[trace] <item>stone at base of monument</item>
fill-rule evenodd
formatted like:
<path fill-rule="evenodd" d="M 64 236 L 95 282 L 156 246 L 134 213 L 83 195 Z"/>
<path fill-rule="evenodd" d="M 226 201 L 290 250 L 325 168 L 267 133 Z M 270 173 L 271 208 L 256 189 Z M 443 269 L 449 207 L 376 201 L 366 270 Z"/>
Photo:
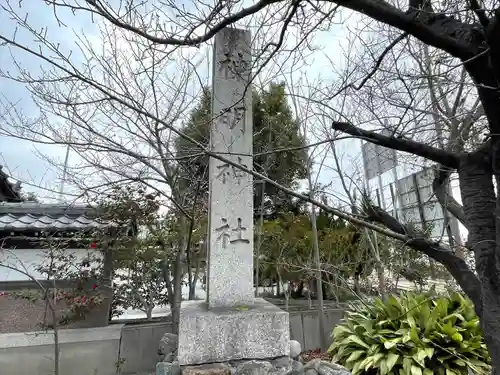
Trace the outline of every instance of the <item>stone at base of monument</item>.
<path fill-rule="evenodd" d="M 290 351 L 289 356 L 294 359 L 298 358 L 301 352 L 302 352 L 301 345 L 298 341 L 294 340 L 290 340 Z"/>
<path fill-rule="evenodd" d="M 178 361 L 182 365 L 188 365 L 225 362 L 233 360 L 246 359 L 274 358 L 289 355 L 289 317 L 287 312 L 260 298 L 256 298 L 253 305 L 234 307 L 220 307 L 208 309 L 206 302 L 196 301 L 187 301 L 182 303 L 181 307 L 179 329 Z"/>
<path fill-rule="evenodd" d="M 181 375 L 181 368 L 178 362 L 174 361 L 175 362 L 158 362 L 156 366 L 156 375 Z"/>
<path fill-rule="evenodd" d="M 177 356 L 178 336 L 174 334 L 170 333 L 165 333 L 160 341 L 158 350 L 159 360 L 161 362 L 173 362 Z"/>
<path fill-rule="evenodd" d="M 276 359 L 260 359 L 233 361 L 221 363 L 205 364 L 201 365 L 187 366 L 182 366 L 182 375 L 286 375 L 292 371 L 304 367 L 300 362 L 295 361 L 288 357 L 281 357 Z"/>
<path fill-rule="evenodd" d="M 321 360 L 322 359 L 314 359 L 304 365 L 301 371 L 294 371 L 288 375 L 351 375 L 351 372 L 344 367 L 338 364 Z"/>
<path fill-rule="evenodd" d="M 276 359 L 252 360 L 245 360 L 189 366 L 179 366 L 178 362 L 168 363 L 158 363 L 156 375 L 352 375 L 347 369 L 335 363 L 331 363 L 320 359 L 314 359 L 304 365 L 299 361 L 294 360 L 289 357 L 281 357 Z"/>

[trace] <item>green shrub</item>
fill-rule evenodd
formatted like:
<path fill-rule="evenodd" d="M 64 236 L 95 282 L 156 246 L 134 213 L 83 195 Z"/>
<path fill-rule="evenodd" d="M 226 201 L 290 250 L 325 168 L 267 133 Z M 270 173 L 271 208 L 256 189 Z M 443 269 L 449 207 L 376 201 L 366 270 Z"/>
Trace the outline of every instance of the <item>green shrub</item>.
<path fill-rule="evenodd" d="M 483 374 L 491 372 L 490 361 L 480 325 L 471 302 L 458 293 L 453 293 L 448 296 L 435 296 L 408 293 L 398 297 L 390 296 L 384 301 L 378 298 L 362 304 L 351 305 L 351 310 L 347 312 L 344 321 L 333 330 L 332 336 L 334 340 L 328 351 L 335 361 L 352 371 L 353 375 L 364 374 L 373 374 L 428 375 L 435 374 L 444 375 L 467 374 L 467 367 L 477 374 Z"/>

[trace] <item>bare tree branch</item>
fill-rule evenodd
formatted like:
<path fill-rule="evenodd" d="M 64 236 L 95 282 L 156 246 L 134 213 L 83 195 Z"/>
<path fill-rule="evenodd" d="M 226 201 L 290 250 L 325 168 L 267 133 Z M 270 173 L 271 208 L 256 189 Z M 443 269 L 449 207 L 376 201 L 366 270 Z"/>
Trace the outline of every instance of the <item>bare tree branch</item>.
<path fill-rule="evenodd" d="M 465 214 L 463 208 L 449 193 L 449 181 L 450 175 L 452 171 L 447 168 L 435 168 L 435 177 L 433 183 L 433 190 L 438 200 L 442 207 L 450 212 L 454 216 L 466 227 L 468 226 L 466 221 Z"/>
<path fill-rule="evenodd" d="M 376 132 L 364 130 L 346 122 L 341 122 L 336 121 L 332 122 L 332 129 L 349 134 L 357 138 L 361 138 L 378 145 L 400 151 L 412 153 L 454 169 L 457 169 L 459 165 L 459 158 L 455 155 L 446 151 L 437 149 L 433 147 L 413 141 L 409 139 L 384 136 L 376 133 Z"/>
<path fill-rule="evenodd" d="M 429 240 L 423 235 L 418 233 L 414 230 L 402 224 L 397 220 L 386 212 L 378 207 L 370 203 L 366 198 L 364 201 L 364 210 L 370 220 L 382 224 L 394 232 L 403 234 L 409 237 L 405 244 L 410 247 L 425 254 L 446 266 L 451 273 L 465 292 L 474 299 L 474 303 L 480 303 L 481 299 L 478 294 L 481 288 L 479 280 L 464 260 L 456 255 L 449 249 L 444 248 L 437 242 Z"/>

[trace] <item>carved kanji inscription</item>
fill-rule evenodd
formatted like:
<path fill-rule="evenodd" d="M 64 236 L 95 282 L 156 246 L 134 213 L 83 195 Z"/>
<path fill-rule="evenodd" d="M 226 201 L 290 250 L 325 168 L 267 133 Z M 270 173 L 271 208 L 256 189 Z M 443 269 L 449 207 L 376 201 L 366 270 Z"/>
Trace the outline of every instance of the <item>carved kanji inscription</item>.
<path fill-rule="evenodd" d="M 215 231 L 219 233 L 217 240 L 222 241 L 222 247 L 225 248 L 227 247 L 227 244 L 230 237 L 229 231 L 230 229 L 229 224 L 228 224 L 226 219 L 222 217 L 221 222 L 222 220 L 222 224 L 221 226 L 216 228 Z"/>
<path fill-rule="evenodd" d="M 239 126 L 240 130 L 244 133 L 246 129 L 245 114 L 245 107 L 242 105 L 229 108 L 225 110 L 221 113 L 221 123 L 226 127 L 232 130 L 237 126 Z"/>
<path fill-rule="evenodd" d="M 244 59 L 244 56 L 242 52 L 238 52 L 234 53 L 232 48 L 226 46 L 224 56 L 221 60 L 218 61 L 218 68 L 220 73 L 221 71 L 223 79 L 241 80 L 247 77 L 250 71 L 250 63 Z"/>
<path fill-rule="evenodd" d="M 241 180 L 245 175 L 245 172 L 238 168 L 228 163 L 221 163 L 216 167 L 219 172 L 216 178 L 221 180 L 224 185 L 229 179 L 234 178 L 237 184 L 240 184 Z M 242 163 L 242 158 L 238 156 L 238 164 L 247 169 L 247 165 Z"/>
<path fill-rule="evenodd" d="M 248 244 L 250 241 L 247 239 L 243 238 L 243 235 L 247 228 L 242 226 L 242 219 L 240 218 L 237 219 L 238 224 L 236 228 L 232 229 L 233 232 L 237 232 L 235 234 L 236 238 L 230 241 L 230 243 L 244 243 Z"/>
<path fill-rule="evenodd" d="M 247 244 L 250 243 L 249 239 L 245 237 L 245 233 L 248 229 L 242 225 L 242 219 L 237 217 L 237 226 L 231 229 L 227 219 L 221 218 L 222 225 L 216 228 L 215 231 L 219 233 L 217 240 L 221 242 L 222 248 L 226 248 L 229 243 L 234 244 L 239 243 L 243 243 Z"/>

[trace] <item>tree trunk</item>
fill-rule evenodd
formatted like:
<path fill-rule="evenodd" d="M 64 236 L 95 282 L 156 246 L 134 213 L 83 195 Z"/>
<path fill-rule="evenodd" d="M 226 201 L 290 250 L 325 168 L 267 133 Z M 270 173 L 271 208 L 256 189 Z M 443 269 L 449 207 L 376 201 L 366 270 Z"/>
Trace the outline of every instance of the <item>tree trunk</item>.
<path fill-rule="evenodd" d="M 338 277 L 335 277 L 335 295 L 334 295 L 337 309 L 338 308 L 340 308 L 340 304 L 339 295 L 340 291 L 339 286 L 339 281 Z"/>
<path fill-rule="evenodd" d="M 476 312 L 479 317 L 492 362 L 493 368 L 492 374 L 500 375 L 500 304 L 499 283 L 500 277 L 497 244 L 500 239 L 500 228 L 498 214 L 499 201 L 495 194 L 492 177 L 490 150 L 481 150 L 475 153 L 462 157 L 459 172 L 462 200 L 469 231 L 468 244 L 474 250 L 476 269 L 480 282 L 480 291 L 473 289 L 465 290 L 468 295 L 474 303 Z"/>
<path fill-rule="evenodd" d="M 300 280 L 298 285 L 297 292 L 298 298 L 301 298 L 303 295 L 304 285 L 304 281 L 302 280 Z"/>
<path fill-rule="evenodd" d="M 103 301 L 108 305 L 108 312 L 107 314 L 110 321 L 112 317 L 113 280 L 114 274 L 114 262 L 112 249 L 107 245 L 103 252 L 103 281 L 106 298 L 107 300 Z"/>
<path fill-rule="evenodd" d="M 198 181 L 191 213 L 192 217 L 190 221 L 189 226 L 188 236 L 185 247 L 185 254 L 187 270 L 189 291 L 188 300 L 194 300 L 195 298 L 196 285 L 198 278 L 199 259 L 197 261 L 196 272 L 194 276 L 192 274 L 192 259 L 191 255 L 192 247 L 192 236 L 194 228 L 196 207 L 200 191 L 201 183 L 201 179 Z M 181 231 L 183 229 L 185 221 L 185 217 L 181 212 L 180 215 L 179 220 Z M 180 251 L 184 251 L 184 238 L 183 236 L 179 247 Z M 176 197 L 177 202 L 181 202 L 180 197 Z M 205 168 L 204 174 L 205 176 L 206 170 Z M 179 234 L 181 236 L 183 235 Z"/>
<path fill-rule="evenodd" d="M 255 259 L 255 270 L 256 268 L 255 276 L 255 297 L 259 297 L 259 287 L 260 279 L 259 281 L 260 269 L 260 250 L 262 242 L 262 236 L 264 221 L 264 214 L 265 192 L 265 181 L 261 181 L 261 196 L 260 209 L 259 226 L 258 233 L 256 250 Z"/>
<path fill-rule="evenodd" d="M 312 299 L 314 295 L 315 297 L 317 292 L 316 284 L 316 280 L 311 278 L 311 279 L 308 280 L 308 289 L 310 292 L 311 297 Z"/>
<path fill-rule="evenodd" d="M 322 279 L 322 292 L 323 300 L 328 300 L 329 293 L 331 288 L 330 289 L 331 283 L 329 278 L 327 275 L 323 274 Z"/>
<path fill-rule="evenodd" d="M 152 306 L 148 306 L 146 310 L 147 319 L 148 321 L 152 320 L 152 312 L 153 308 Z"/>
<path fill-rule="evenodd" d="M 60 355 L 59 324 L 59 320 L 58 315 L 56 310 L 57 306 L 57 292 L 55 280 L 53 282 L 53 300 L 49 302 L 49 307 L 51 311 L 51 315 L 53 323 L 54 348 L 54 375 L 60 375 Z M 52 299 L 52 296 L 47 297 Z"/>
<path fill-rule="evenodd" d="M 381 295 L 385 295 L 386 292 L 384 267 L 380 260 L 377 260 L 376 269 L 377 269 L 378 285 L 378 289 Z"/>
<path fill-rule="evenodd" d="M 317 293 L 319 325 L 320 338 L 320 342 L 321 350 L 323 351 L 327 349 L 327 344 L 325 336 L 326 327 L 324 314 L 323 297 L 322 274 L 319 247 L 317 226 L 316 219 L 316 214 L 315 207 L 311 205 L 311 216 L 312 228 L 314 243 L 313 241 L 314 249 L 314 262 L 316 269 L 316 285 Z M 312 192 L 310 195 L 312 199 Z"/>
<path fill-rule="evenodd" d="M 196 266 L 194 275 L 192 276 L 192 280 L 189 284 L 189 300 L 195 300 L 196 298 L 196 287 L 198 280 L 199 276 L 200 262 L 199 260 L 196 262 Z"/>
<path fill-rule="evenodd" d="M 289 294 L 287 289 L 289 289 L 289 285 L 291 284 L 288 284 L 288 288 L 285 288 L 283 281 L 280 274 L 278 270 L 277 269 L 278 279 L 278 283 L 282 285 L 284 293 L 285 299 L 285 311 L 287 311 L 289 307 Z"/>
<path fill-rule="evenodd" d="M 500 375 L 500 295 L 497 289 L 483 284 L 482 297 L 483 301 L 485 301 L 481 307 L 482 312 L 480 316 L 481 327 L 482 327 L 486 343 L 492 362 L 493 370 L 492 375 Z"/>
<path fill-rule="evenodd" d="M 434 260 L 432 260 L 429 256 L 429 261 L 430 275 L 432 280 L 436 280 L 437 279 L 436 266 Z"/>
<path fill-rule="evenodd" d="M 183 274 L 182 269 L 182 251 L 177 251 L 174 269 L 173 292 L 174 296 L 173 301 L 171 304 L 171 312 L 173 331 L 174 334 L 178 334 L 179 326 L 180 315 L 180 311 L 182 299 L 182 278 Z"/>
<path fill-rule="evenodd" d="M 369 242 L 370 250 L 372 251 L 375 262 L 375 266 L 377 271 L 378 283 L 378 289 L 381 295 L 384 295 L 386 292 L 385 278 L 384 271 L 384 265 L 382 261 L 380 256 L 380 252 L 377 239 L 377 235 L 376 233 L 365 228 L 365 232 L 367 236 Z"/>
<path fill-rule="evenodd" d="M 360 293 L 360 280 L 359 282 L 360 277 L 359 274 L 355 274 L 354 277 L 354 292 L 359 295 Z"/>
<path fill-rule="evenodd" d="M 165 281 L 167 288 L 167 292 L 171 311 L 172 327 L 172 333 L 178 334 L 178 330 L 180 314 L 180 302 L 177 302 L 179 298 L 179 293 L 181 298 L 182 296 L 180 288 L 182 279 L 178 285 L 177 281 L 179 272 L 180 272 L 182 276 L 182 272 L 177 270 L 181 267 L 177 267 L 178 262 L 177 261 L 178 259 L 180 262 L 181 256 L 180 252 L 178 250 L 175 264 L 174 265 L 174 269 L 173 276 L 171 270 L 171 266 L 168 262 L 168 257 L 166 256 L 163 262 L 162 271 L 163 277 Z"/>
<path fill-rule="evenodd" d="M 195 300 L 196 298 L 195 292 L 196 290 L 196 284 L 194 282 L 190 282 L 189 285 L 189 290 L 188 299 L 191 300 Z"/>
<path fill-rule="evenodd" d="M 311 296 L 312 292 L 309 287 L 309 289 L 307 291 L 308 305 L 309 309 L 312 309 L 313 307 L 312 299 Z"/>
<path fill-rule="evenodd" d="M 199 270 L 200 262 L 198 261 L 196 262 L 195 273 L 191 272 L 191 278 L 188 283 L 189 290 L 188 295 L 188 299 L 191 300 L 195 300 L 196 298 L 196 288 L 199 276 Z"/>

